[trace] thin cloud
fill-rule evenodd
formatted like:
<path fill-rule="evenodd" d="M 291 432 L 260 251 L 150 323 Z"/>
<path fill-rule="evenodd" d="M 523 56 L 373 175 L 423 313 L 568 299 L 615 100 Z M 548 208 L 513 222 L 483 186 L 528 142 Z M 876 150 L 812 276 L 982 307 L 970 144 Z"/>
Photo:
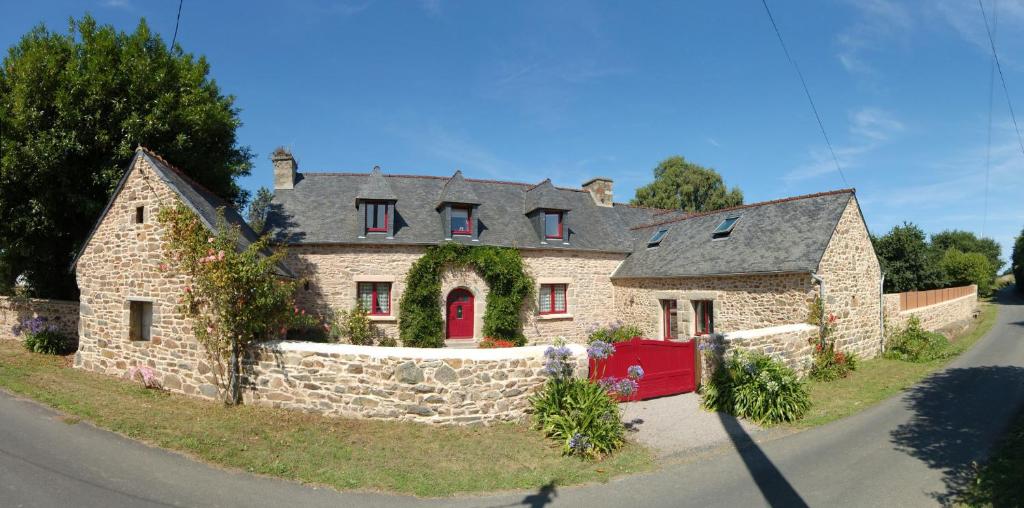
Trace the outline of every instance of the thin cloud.
<path fill-rule="evenodd" d="M 836 42 L 839 48 L 837 58 L 846 70 L 852 74 L 871 75 L 875 74 L 875 70 L 868 62 L 865 54 L 875 51 L 891 49 L 893 43 L 909 31 L 913 24 L 913 19 L 905 7 L 889 0 L 858 0 L 850 3 L 861 13 L 858 20 L 845 30 L 836 36 Z"/>
<path fill-rule="evenodd" d="M 856 112 L 851 115 L 851 121 L 850 130 L 851 134 L 878 141 L 886 141 L 894 134 L 904 130 L 904 125 L 885 111 L 875 108 L 865 108 Z"/>
<path fill-rule="evenodd" d="M 845 169 L 859 167 L 862 158 L 888 141 L 895 135 L 903 131 L 906 127 L 891 114 L 878 108 L 863 108 L 849 114 L 849 130 L 851 142 L 845 146 L 836 145 L 834 150 L 840 166 Z M 790 171 L 783 176 L 783 180 L 790 183 L 816 178 L 836 172 L 835 162 L 828 150 L 814 149 L 809 154 L 810 161 Z"/>
<path fill-rule="evenodd" d="M 483 173 L 490 177 L 508 179 L 508 175 L 523 174 L 522 168 L 498 156 L 487 147 L 476 142 L 467 136 L 438 126 L 430 126 L 421 130 L 414 130 L 406 128 L 392 129 L 397 135 L 407 140 L 408 143 L 418 150 L 445 161 L 451 164 L 452 172 L 457 168 L 464 170 L 468 174 L 478 174 Z"/>

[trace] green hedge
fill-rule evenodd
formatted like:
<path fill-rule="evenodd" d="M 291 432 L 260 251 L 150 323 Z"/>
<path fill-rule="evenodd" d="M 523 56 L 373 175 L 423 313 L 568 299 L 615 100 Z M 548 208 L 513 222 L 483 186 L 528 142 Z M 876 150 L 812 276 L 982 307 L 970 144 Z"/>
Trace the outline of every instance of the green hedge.
<path fill-rule="evenodd" d="M 487 298 L 483 332 L 485 336 L 514 342 L 518 345 L 525 344 L 520 317 L 523 304 L 533 293 L 533 281 L 525 271 L 521 256 L 516 249 L 488 246 L 468 246 L 452 243 L 429 247 L 424 255 L 414 263 L 406 278 L 406 289 L 400 301 L 399 320 L 399 332 L 403 345 L 413 347 L 444 347 L 444 322 L 442 314 L 441 276 L 446 268 L 473 268 L 489 286 L 489 293 Z"/>

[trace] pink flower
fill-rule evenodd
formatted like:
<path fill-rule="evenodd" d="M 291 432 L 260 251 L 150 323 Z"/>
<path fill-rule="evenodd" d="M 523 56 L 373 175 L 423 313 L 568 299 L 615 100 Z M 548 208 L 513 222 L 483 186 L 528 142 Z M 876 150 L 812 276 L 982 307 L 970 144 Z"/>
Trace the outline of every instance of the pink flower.
<path fill-rule="evenodd" d="M 167 271 L 168 269 L 168 265 L 165 263 L 160 263 L 159 267 L 160 271 Z"/>
<path fill-rule="evenodd" d="M 211 244 L 215 241 L 214 237 L 208 237 L 208 243 L 212 243 Z"/>
<path fill-rule="evenodd" d="M 217 255 L 217 259 L 219 260 L 223 260 L 225 256 L 225 252 L 222 250 L 220 250 Z"/>
<path fill-rule="evenodd" d="M 186 286 L 184 289 L 184 290 L 186 293 L 190 293 L 191 292 L 191 288 L 190 286 Z"/>
<path fill-rule="evenodd" d="M 208 334 L 209 333 L 213 333 L 213 327 L 211 326 L 207 326 L 206 330 Z"/>

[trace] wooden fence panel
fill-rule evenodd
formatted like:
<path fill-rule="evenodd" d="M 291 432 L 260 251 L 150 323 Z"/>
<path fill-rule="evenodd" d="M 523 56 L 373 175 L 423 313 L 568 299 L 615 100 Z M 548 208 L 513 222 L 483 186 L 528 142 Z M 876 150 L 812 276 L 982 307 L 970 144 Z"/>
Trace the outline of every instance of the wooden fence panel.
<path fill-rule="evenodd" d="M 932 305 L 967 296 L 972 294 L 972 286 L 960 286 L 962 287 L 946 288 L 923 291 L 910 291 L 898 293 L 900 310 L 909 310 Z"/>

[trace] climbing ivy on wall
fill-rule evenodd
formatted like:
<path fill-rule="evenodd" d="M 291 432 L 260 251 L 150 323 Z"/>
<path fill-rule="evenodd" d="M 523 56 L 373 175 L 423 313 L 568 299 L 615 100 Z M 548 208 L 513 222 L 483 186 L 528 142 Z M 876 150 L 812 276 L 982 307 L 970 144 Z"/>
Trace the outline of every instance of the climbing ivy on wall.
<path fill-rule="evenodd" d="M 446 268 L 472 268 L 484 279 L 489 289 L 483 321 L 483 334 L 488 337 L 512 341 L 519 345 L 525 344 L 525 338 L 522 334 L 520 316 L 524 301 L 533 294 L 533 280 L 525 271 L 521 256 L 517 249 L 488 246 L 468 246 L 452 243 L 428 247 L 426 254 L 414 263 L 406 278 L 406 289 L 400 301 L 399 320 L 400 337 L 404 346 L 417 347 L 443 347 L 445 334 L 442 313 L 441 276 Z"/>

